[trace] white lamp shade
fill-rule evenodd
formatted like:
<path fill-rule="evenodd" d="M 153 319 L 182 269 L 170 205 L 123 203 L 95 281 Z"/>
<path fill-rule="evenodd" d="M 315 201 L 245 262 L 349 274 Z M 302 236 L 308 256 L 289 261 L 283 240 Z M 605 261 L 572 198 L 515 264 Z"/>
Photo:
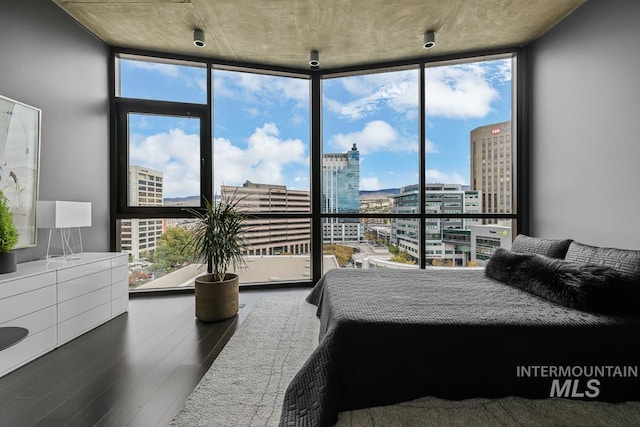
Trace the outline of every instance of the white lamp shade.
<path fill-rule="evenodd" d="M 37 228 L 62 228 L 85 227 L 91 226 L 91 202 L 54 201 L 37 201 L 36 214 Z"/>

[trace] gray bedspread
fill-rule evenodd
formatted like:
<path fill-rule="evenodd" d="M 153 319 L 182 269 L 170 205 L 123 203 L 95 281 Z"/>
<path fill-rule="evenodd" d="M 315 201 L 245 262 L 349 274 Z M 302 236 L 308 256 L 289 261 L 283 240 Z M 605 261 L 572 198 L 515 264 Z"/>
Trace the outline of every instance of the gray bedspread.
<path fill-rule="evenodd" d="M 281 426 L 325 426 L 334 424 L 339 411 L 397 403 L 428 395 L 450 399 L 513 396 L 544 398 L 563 393 L 565 397 L 590 398 L 609 401 L 640 400 L 640 386 L 636 375 L 615 376 L 610 369 L 605 377 L 597 377 L 598 384 L 587 382 L 595 378 L 587 369 L 602 366 L 637 367 L 640 354 L 638 340 L 639 325 L 636 319 L 590 314 L 560 306 L 486 277 L 482 269 L 374 270 L 330 270 L 311 292 L 307 300 L 317 306 L 321 324 L 319 345 L 289 385 L 284 399 Z M 560 378 L 554 367 L 566 369 Z M 571 396 L 565 383 L 571 379 Z"/>

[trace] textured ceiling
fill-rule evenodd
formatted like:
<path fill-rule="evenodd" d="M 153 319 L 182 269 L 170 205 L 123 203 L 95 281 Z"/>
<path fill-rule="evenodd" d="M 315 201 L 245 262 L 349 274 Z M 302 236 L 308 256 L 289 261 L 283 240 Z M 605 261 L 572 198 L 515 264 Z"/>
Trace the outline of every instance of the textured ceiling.
<path fill-rule="evenodd" d="M 296 0 L 52 0 L 101 40 L 113 46 L 307 69 L 309 52 L 315 48 L 320 54 L 321 68 L 332 68 L 430 56 L 436 56 L 523 45 L 536 39 L 581 5 L 584 0 Z M 426 30 L 436 30 L 436 46 L 430 50 L 422 49 L 422 37 Z M 203 28 L 206 36 L 206 46 L 202 48 L 193 46 L 193 27 Z"/>

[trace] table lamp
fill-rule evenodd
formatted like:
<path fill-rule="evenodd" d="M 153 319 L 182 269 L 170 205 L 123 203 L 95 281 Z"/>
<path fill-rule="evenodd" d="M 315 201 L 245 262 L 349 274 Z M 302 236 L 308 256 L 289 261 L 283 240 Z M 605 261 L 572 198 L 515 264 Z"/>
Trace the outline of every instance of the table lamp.
<path fill-rule="evenodd" d="M 46 259 L 57 256 L 62 256 L 65 260 L 70 259 L 77 259 L 81 258 L 83 251 L 80 227 L 91 227 L 91 202 L 61 201 L 42 201 L 38 200 L 36 208 L 36 222 L 38 228 L 49 228 L 49 233 Z M 60 238 L 62 251 L 61 255 L 51 255 L 52 233 L 54 229 L 60 230 Z M 77 237 L 74 237 L 72 230 L 77 230 Z"/>

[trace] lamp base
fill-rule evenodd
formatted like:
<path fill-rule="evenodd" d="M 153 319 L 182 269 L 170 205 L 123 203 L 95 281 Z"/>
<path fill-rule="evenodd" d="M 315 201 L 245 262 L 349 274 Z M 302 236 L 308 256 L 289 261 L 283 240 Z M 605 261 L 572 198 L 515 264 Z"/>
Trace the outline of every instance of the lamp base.
<path fill-rule="evenodd" d="M 46 258 L 47 260 L 52 259 L 58 259 L 62 258 L 64 261 L 81 259 L 83 252 L 82 240 L 80 228 L 60 228 L 60 247 L 56 247 L 55 243 L 52 247 L 52 233 L 53 229 L 49 229 L 49 234 Z"/>

